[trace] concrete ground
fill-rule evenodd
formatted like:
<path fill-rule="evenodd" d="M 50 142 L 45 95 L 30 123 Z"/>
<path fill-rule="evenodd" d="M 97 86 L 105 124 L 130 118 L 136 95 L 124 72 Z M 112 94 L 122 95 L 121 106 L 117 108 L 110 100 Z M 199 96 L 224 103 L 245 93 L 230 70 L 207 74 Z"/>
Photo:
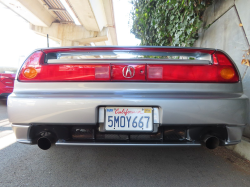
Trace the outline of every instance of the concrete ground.
<path fill-rule="evenodd" d="M 33 144 L 33 146 L 16 143 L 7 118 L 6 102 L 1 100 L 0 105 L 0 186 L 67 186 L 204 186 L 250 186 L 250 162 L 240 157 L 230 150 L 220 147 L 212 151 L 203 147 L 193 148 L 157 148 L 115 147 L 54 147 L 47 151 L 43 151 Z"/>

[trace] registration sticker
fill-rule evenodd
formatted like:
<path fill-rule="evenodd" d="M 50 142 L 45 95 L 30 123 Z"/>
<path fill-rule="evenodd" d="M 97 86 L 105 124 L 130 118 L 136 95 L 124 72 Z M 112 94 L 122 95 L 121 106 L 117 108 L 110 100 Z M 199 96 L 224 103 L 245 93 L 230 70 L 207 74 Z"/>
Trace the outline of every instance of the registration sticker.
<path fill-rule="evenodd" d="M 144 109 L 144 113 L 151 113 L 151 109 Z"/>

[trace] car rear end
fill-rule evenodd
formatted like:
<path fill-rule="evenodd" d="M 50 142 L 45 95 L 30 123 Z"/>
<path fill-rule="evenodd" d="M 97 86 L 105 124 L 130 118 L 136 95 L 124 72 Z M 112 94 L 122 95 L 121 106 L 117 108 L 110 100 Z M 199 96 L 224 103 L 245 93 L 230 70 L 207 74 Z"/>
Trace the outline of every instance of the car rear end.
<path fill-rule="evenodd" d="M 248 110 L 248 98 L 243 94 L 242 83 L 237 68 L 231 58 L 223 51 L 212 49 L 186 48 L 156 47 L 74 47 L 72 48 L 50 48 L 37 50 L 29 56 L 20 69 L 15 84 L 14 91 L 8 98 L 8 112 L 10 121 L 18 142 L 30 144 L 37 144 L 41 148 L 47 150 L 52 144 L 61 145 L 100 146 L 199 146 L 204 143 L 209 148 L 214 148 L 220 145 L 232 145 L 240 142 L 243 130 L 247 122 Z"/>
<path fill-rule="evenodd" d="M 0 73 L 0 97 L 3 98 L 1 97 L 6 97 L 10 94 L 12 93 L 14 85 L 15 75 L 16 74 L 10 73 Z"/>

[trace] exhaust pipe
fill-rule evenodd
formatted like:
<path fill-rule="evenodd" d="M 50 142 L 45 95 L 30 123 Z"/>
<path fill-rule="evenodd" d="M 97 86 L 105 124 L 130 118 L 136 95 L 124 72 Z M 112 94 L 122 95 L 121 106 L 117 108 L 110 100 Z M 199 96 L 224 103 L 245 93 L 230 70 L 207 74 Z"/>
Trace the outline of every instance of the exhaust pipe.
<path fill-rule="evenodd" d="M 42 137 L 37 140 L 38 147 L 43 150 L 47 150 L 56 142 L 56 138 L 50 133 L 47 135 Z"/>
<path fill-rule="evenodd" d="M 205 144 L 205 146 L 209 149 L 214 149 L 219 146 L 219 139 L 217 137 L 210 135 L 206 135 L 203 140 Z"/>

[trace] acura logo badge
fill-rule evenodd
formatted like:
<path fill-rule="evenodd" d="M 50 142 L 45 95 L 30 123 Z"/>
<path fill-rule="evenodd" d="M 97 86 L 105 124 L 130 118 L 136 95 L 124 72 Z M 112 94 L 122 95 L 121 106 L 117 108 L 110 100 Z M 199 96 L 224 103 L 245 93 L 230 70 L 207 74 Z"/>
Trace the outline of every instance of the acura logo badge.
<path fill-rule="evenodd" d="M 125 66 L 122 71 L 124 77 L 126 78 L 130 78 L 134 77 L 135 73 L 135 71 L 134 67 L 130 66 Z"/>

